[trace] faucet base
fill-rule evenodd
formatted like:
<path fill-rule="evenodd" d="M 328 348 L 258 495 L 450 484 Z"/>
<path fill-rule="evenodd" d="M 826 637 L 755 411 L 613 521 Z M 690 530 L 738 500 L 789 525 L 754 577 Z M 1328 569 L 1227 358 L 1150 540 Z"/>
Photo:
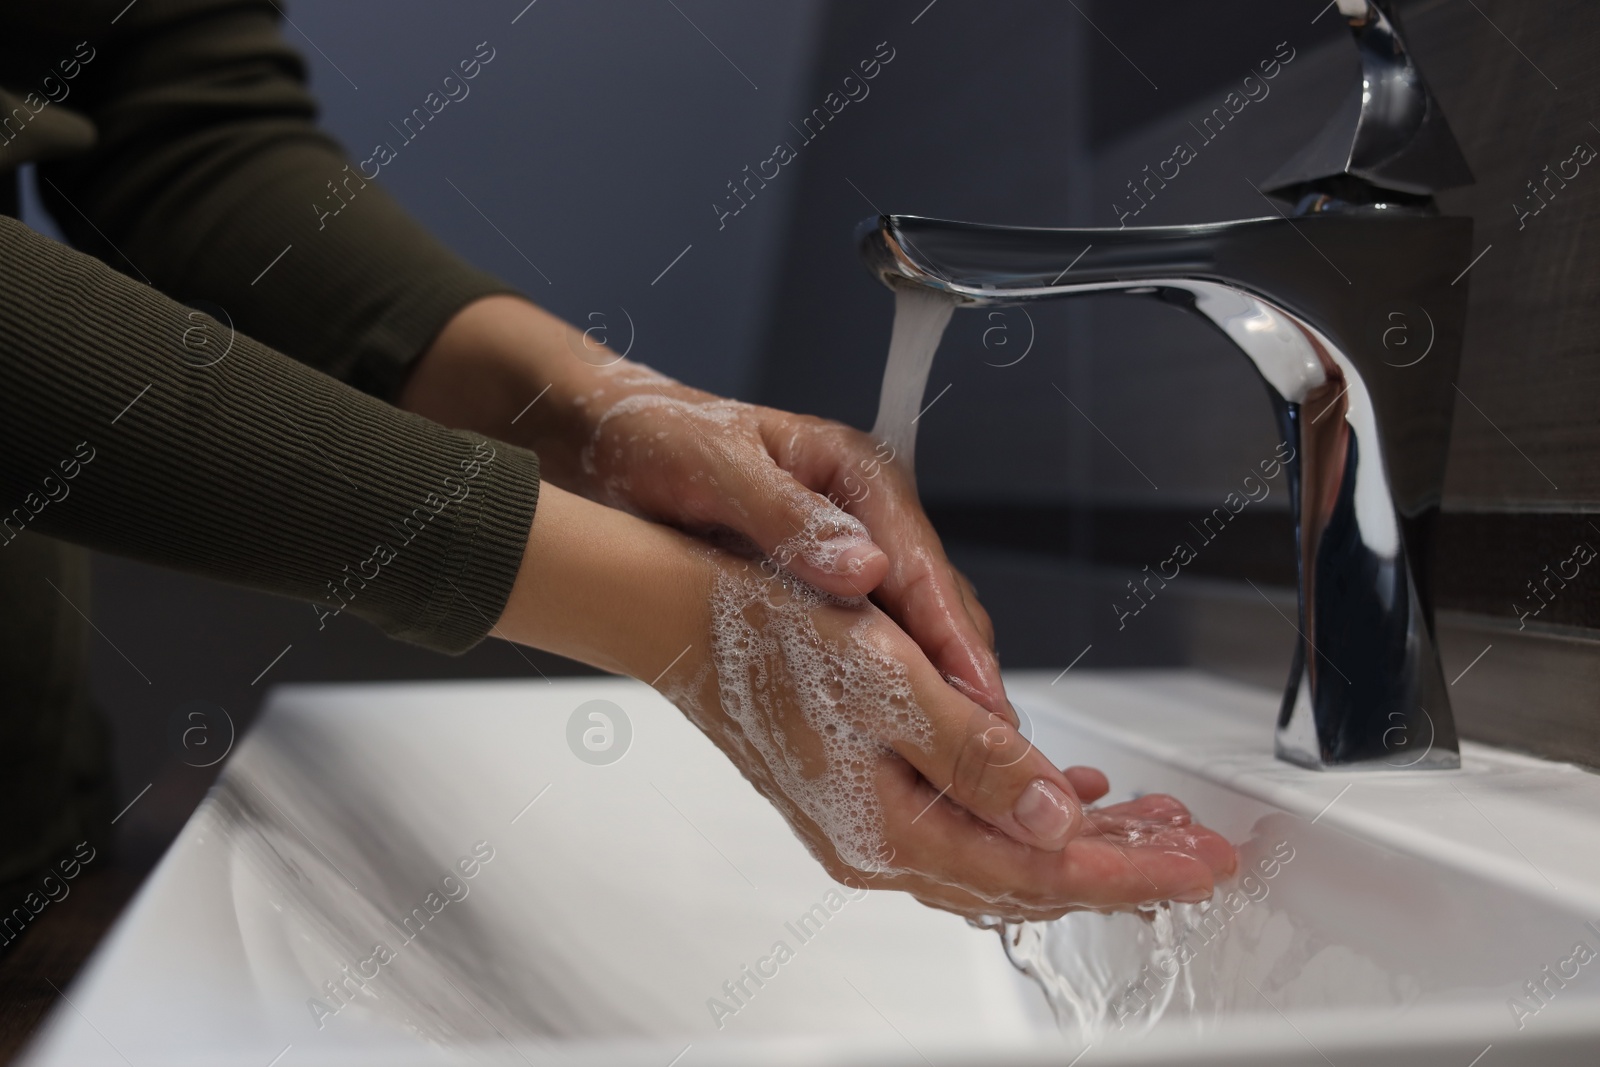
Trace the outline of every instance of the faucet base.
<path fill-rule="evenodd" d="M 1296 746 L 1287 745 L 1280 737 L 1273 750 L 1277 759 L 1311 770 L 1334 772 L 1351 772 L 1413 770 L 1424 771 L 1461 769 L 1461 761 L 1458 752 L 1440 749 L 1426 751 L 1420 756 L 1407 756 L 1400 753 L 1385 759 L 1369 759 L 1351 762 L 1329 762 Z"/>

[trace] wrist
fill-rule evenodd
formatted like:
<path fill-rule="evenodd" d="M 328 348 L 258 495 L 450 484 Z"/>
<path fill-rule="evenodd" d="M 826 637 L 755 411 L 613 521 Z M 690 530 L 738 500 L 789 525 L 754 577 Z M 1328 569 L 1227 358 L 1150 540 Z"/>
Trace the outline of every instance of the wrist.
<path fill-rule="evenodd" d="M 398 406 L 448 426 L 469 429 L 538 451 L 548 479 L 567 486 L 582 477 L 578 451 L 593 433 L 582 398 L 596 389 L 595 370 L 575 353 L 583 338 L 568 324 L 521 297 L 498 295 L 475 300 L 458 311 L 417 361 L 398 399 Z"/>
<path fill-rule="evenodd" d="M 588 663 L 599 668 L 652 682 L 692 644 L 703 643 L 708 627 L 708 604 L 717 566 L 713 552 L 687 536 L 545 484 L 541 494 L 517 578 L 496 630 L 500 636 Z"/>

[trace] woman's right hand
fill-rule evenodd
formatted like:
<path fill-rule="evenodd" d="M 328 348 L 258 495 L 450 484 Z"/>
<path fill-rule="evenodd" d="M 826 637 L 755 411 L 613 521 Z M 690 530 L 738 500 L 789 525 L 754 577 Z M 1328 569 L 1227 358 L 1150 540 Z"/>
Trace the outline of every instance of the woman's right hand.
<path fill-rule="evenodd" d="M 930 905 L 970 916 L 1045 919 L 1079 908 L 1116 909 L 1164 899 L 1202 899 L 1236 864 L 1227 841 L 1192 822 L 1179 802 L 1157 795 L 1098 811 L 1081 807 L 1106 793 L 1105 777 L 1085 767 L 1060 771 L 1002 716 L 979 707 L 945 682 L 914 641 L 864 597 L 849 602 L 822 594 L 771 566 L 716 550 L 675 531 L 597 504 L 544 484 L 521 570 L 497 630 L 503 636 L 649 681 L 675 702 L 781 813 L 831 875 L 845 884 L 904 890 Z"/>
<path fill-rule="evenodd" d="M 714 570 L 701 640 L 656 685 L 696 723 L 779 811 L 831 876 L 845 884 L 904 890 L 928 905 L 970 916 L 1044 920 L 1078 908 L 1115 909 L 1163 899 L 1209 899 L 1214 878 L 1233 873 L 1235 851 L 1217 834 L 1192 824 L 1188 811 L 1171 797 L 1150 796 L 1099 811 L 1082 807 L 1107 793 L 1105 776 L 1089 768 L 1058 769 L 1001 715 L 983 709 L 946 683 L 916 643 L 865 597 L 846 601 L 819 592 L 772 566 L 720 554 L 710 559 Z"/>

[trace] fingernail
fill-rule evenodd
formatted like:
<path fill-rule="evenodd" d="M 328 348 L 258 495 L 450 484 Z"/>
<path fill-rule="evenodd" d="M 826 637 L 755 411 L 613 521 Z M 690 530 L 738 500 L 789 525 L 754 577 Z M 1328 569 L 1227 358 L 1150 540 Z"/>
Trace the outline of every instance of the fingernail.
<path fill-rule="evenodd" d="M 1029 784 L 1017 802 L 1014 813 L 1019 823 L 1042 842 L 1053 844 L 1065 838 L 1075 823 L 1076 808 L 1057 786 L 1045 779 L 1036 779 Z"/>
<path fill-rule="evenodd" d="M 1182 894 L 1174 895 L 1171 899 L 1176 902 L 1185 903 L 1199 903 L 1211 900 L 1214 892 L 1212 889 L 1194 889 Z"/>
<path fill-rule="evenodd" d="M 881 550 L 871 543 L 863 545 L 856 545 L 839 553 L 832 564 L 834 573 L 845 575 L 858 574 L 872 558 L 881 554 Z"/>

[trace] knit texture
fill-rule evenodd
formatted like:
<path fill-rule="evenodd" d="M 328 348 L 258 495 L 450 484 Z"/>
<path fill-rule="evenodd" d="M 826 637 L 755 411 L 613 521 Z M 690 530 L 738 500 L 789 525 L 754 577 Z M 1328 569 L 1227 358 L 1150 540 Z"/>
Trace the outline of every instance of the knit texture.
<path fill-rule="evenodd" d="M 23 160 L 37 160 L 41 196 L 68 240 L 112 269 L 0 219 L 0 552 L 22 529 L 314 602 L 316 626 L 346 612 L 370 619 L 395 636 L 454 653 L 481 639 L 502 609 L 521 558 L 539 487 L 533 454 L 405 415 L 338 383 L 393 400 L 417 358 L 463 305 L 509 288 L 462 262 L 427 235 L 318 128 L 302 58 L 282 40 L 279 8 L 268 0 L 147 0 L 61 5 L 22 2 L 0 8 L 0 83 L 26 105 L 0 139 L 0 175 Z"/>
<path fill-rule="evenodd" d="M 90 547 L 313 602 L 313 626 L 346 612 L 371 620 L 393 636 L 449 652 L 461 652 L 482 638 L 503 609 L 518 569 L 538 498 L 538 458 L 527 450 L 441 427 L 363 394 L 10 219 L 0 220 L 0 552 L 25 529 Z"/>
<path fill-rule="evenodd" d="M 11 160 L 40 156 L 40 195 L 72 245 L 184 302 L 220 305 L 239 331 L 373 394 L 394 399 L 412 363 L 460 307 L 483 295 L 513 292 L 504 283 L 465 264 L 422 229 L 319 128 L 302 58 L 282 38 L 277 7 L 267 0 L 171 0 L 137 5 L 114 25 L 109 19 L 125 6 L 21 4 L 0 15 L 0 77 L 16 95 L 47 84 L 66 92 L 0 150 L 0 170 Z M 69 110 L 92 123 L 94 147 L 62 157 L 61 147 L 37 143 L 61 135 L 43 120 Z M 386 127 L 372 137 L 406 143 Z M 61 78 L 63 60 L 78 72 L 69 82 Z"/>

